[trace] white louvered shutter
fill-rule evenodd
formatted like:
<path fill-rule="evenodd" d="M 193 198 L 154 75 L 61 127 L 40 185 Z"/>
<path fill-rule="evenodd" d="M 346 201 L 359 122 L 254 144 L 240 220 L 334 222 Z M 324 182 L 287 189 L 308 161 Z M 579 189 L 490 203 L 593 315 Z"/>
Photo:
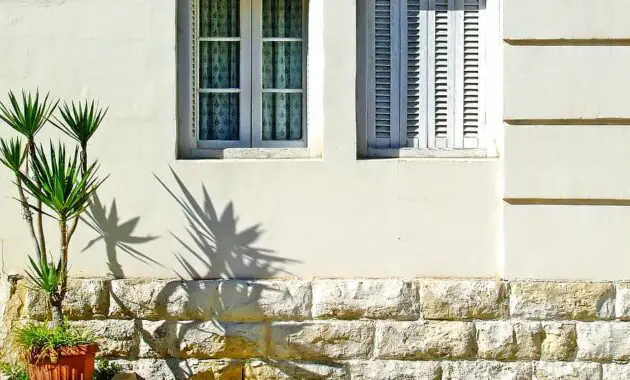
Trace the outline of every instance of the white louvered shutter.
<path fill-rule="evenodd" d="M 482 58 L 480 2 L 485 0 L 372 0 L 374 4 L 373 23 L 373 67 L 374 97 L 372 138 L 367 140 L 371 148 L 398 148 L 405 147 L 439 149 L 477 148 L 480 130 L 483 120 L 480 110 L 482 102 L 481 79 Z"/>
<path fill-rule="evenodd" d="M 481 52 L 480 29 L 480 0 L 464 0 L 463 31 L 463 58 L 464 62 L 463 87 L 463 148 L 477 148 L 478 144 L 479 130 L 481 122 L 480 101 L 480 60 Z"/>
<path fill-rule="evenodd" d="M 373 41 L 374 55 L 374 65 L 373 69 L 374 83 L 374 129 L 371 133 L 370 144 L 375 147 L 390 147 L 390 142 L 392 135 L 392 102 L 393 98 L 392 93 L 393 88 L 392 83 L 392 11 L 392 6 L 390 0 L 374 0 L 374 37 Z"/>

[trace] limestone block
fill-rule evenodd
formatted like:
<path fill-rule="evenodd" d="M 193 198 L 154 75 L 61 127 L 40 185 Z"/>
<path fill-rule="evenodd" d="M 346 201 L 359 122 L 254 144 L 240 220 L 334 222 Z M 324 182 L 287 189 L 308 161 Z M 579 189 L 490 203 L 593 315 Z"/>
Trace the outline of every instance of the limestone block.
<path fill-rule="evenodd" d="M 220 282 L 218 292 L 219 304 L 217 308 L 217 318 L 223 321 L 236 322 L 254 322 L 268 320 L 289 320 L 298 321 L 310 318 L 311 291 L 310 282 L 297 280 L 246 281 L 229 280 Z"/>
<path fill-rule="evenodd" d="M 532 376 L 532 371 L 531 364 L 526 362 L 502 362 L 478 360 L 479 361 L 468 361 L 442 362 L 442 375 L 441 380 L 531 380 Z"/>
<path fill-rule="evenodd" d="M 378 322 L 376 328 L 376 349 L 375 356 L 380 359 L 417 359 L 421 360 L 434 359 L 462 359 L 474 356 L 474 325 L 469 322 L 432 322 L 421 321 L 417 322 Z"/>
<path fill-rule="evenodd" d="M 429 280 L 421 282 L 421 297 L 423 318 L 428 319 L 493 319 L 504 318 L 508 316 L 508 289 L 507 282 L 486 280 Z"/>
<path fill-rule="evenodd" d="M 624 364 L 611 363 L 611 364 L 602 364 L 603 370 L 603 379 L 608 380 L 615 380 L 630 379 L 630 365 Z"/>
<path fill-rule="evenodd" d="M 244 369 L 244 362 L 236 360 L 223 359 L 225 360 L 208 360 L 200 361 L 196 367 L 193 374 L 190 378 L 190 380 L 230 380 L 241 379 Z"/>
<path fill-rule="evenodd" d="M 475 326 L 477 333 L 478 357 L 483 359 L 496 360 L 539 360 L 541 352 L 542 332 L 543 332 L 541 324 L 536 322 L 522 322 L 496 321 L 488 321 L 486 322 L 477 322 Z"/>
<path fill-rule="evenodd" d="M 374 323 L 363 321 L 350 322 L 342 321 L 330 322 L 306 322 L 302 323 L 282 322 L 276 322 L 271 325 L 271 357 L 282 359 L 303 359 L 308 360 L 331 359 L 366 359 L 371 355 L 374 338 Z"/>
<path fill-rule="evenodd" d="M 374 361 L 352 361 L 348 363 L 349 372 L 351 380 L 440 380 L 441 369 L 439 362 L 427 361 L 408 361 L 386 360 L 376 360 Z"/>
<path fill-rule="evenodd" d="M 616 318 L 627 321 L 630 320 L 630 283 L 625 282 L 623 283 L 618 283 L 616 286 L 616 302 L 615 304 Z"/>
<path fill-rule="evenodd" d="M 333 380 L 347 380 L 345 365 L 341 364 L 332 364 L 312 363 L 288 361 L 273 361 L 251 360 L 245 366 L 244 374 L 243 380 L 262 380 L 266 379 L 283 380 L 318 380 L 322 379 Z M 234 379 L 241 379 L 240 376 Z"/>
<path fill-rule="evenodd" d="M 95 335 L 99 348 L 98 355 L 102 357 L 134 357 L 138 349 L 138 343 L 136 337 L 136 333 L 133 321 L 121 320 L 91 320 L 87 321 L 77 321 L 71 322 L 72 326 L 90 331 Z"/>
<path fill-rule="evenodd" d="M 69 279 L 67 293 L 63 305 L 64 316 L 71 320 L 77 320 L 93 318 L 103 318 L 107 315 L 108 303 L 108 286 L 107 281 L 100 279 Z M 25 287 L 24 310 L 24 316 L 28 318 L 41 321 L 46 320 L 50 320 L 51 316 L 47 298 L 43 292 L 39 291 L 27 280 L 21 280 L 18 285 Z"/>
<path fill-rule="evenodd" d="M 609 361 L 616 360 L 625 361 L 630 360 L 630 324 L 623 322 L 592 322 L 590 323 L 578 322 L 576 326 L 577 328 L 577 343 L 578 349 L 577 354 L 577 358 L 582 360 L 601 361 Z"/>
<path fill-rule="evenodd" d="M 180 281 L 137 279 L 111 280 L 110 318 L 136 318 L 150 320 L 172 319 L 177 320 L 208 320 L 215 314 L 214 310 L 218 300 L 217 295 L 218 281 Z"/>
<path fill-rule="evenodd" d="M 572 319 L 581 320 L 610 319 L 614 318 L 614 299 L 615 289 L 612 283 L 593 283 L 581 282 L 567 283 L 545 282 L 511 282 L 510 310 L 512 317 L 540 320 L 549 319 Z"/>
<path fill-rule="evenodd" d="M 350 319 L 368 318 L 375 319 L 415 320 L 420 317 L 418 288 L 414 282 L 399 280 L 319 280 L 313 282 L 313 318 L 329 319 L 327 318 Z"/>
<path fill-rule="evenodd" d="M 577 337 L 575 323 L 555 322 L 548 322 L 543 323 L 544 335 L 544 339 L 542 343 L 542 360 L 555 361 L 569 361 L 574 360 L 577 350 Z"/>
<path fill-rule="evenodd" d="M 245 324 L 219 323 L 213 321 L 209 322 L 181 322 L 177 324 L 176 336 L 179 347 L 178 354 L 179 358 L 195 358 L 200 359 L 223 358 L 244 358 L 259 357 L 265 355 L 265 344 L 266 326 L 262 324 Z"/>
<path fill-rule="evenodd" d="M 139 352 L 138 356 L 141 358 L 153 358 L 176 357 L 178 348 L 178 340 L 177 333 L 178 323 L 174 321 L 137 321 L 136 326 L 139 337 Z"/>
<path fill-rule="evenodd" d="M 569 363 L 563 362 L 536 362 L 534 365 L 534 371 L 533 380 L 602 380 L 602 368 L 601 364 L 597 363 L 571 362 Z"/>

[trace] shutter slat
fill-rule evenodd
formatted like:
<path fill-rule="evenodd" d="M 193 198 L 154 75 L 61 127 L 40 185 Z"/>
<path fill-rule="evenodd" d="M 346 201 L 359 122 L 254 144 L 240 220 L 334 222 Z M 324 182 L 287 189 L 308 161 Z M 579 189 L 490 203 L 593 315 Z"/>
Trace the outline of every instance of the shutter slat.
<path fill-rule="evenodd" d="M 375 56 L 374 65 L 375 91 L 375 131 L 376 139 L 389 139 L 391 132 L 391 117 L 392 63 L 391 56 L 392 52 L 391 45 L 392 34 L 391 25 L 391 5 L 390 0 L 375 0 L 374 39 Z"/>
<path fill-rule="evenodd" d="M 448 138 L 449 108 L 448 104 L 450 95 L 449 88 L 449 50 L 450 46 L 448 4 L 448 0 L 435 0 L 435 18 L 434 65 L 434 125 L 434 134 L 436 147 L 441 147 L 445 145 Z"/>
<path fill-rule="evenodd" d="M 466 148 L 477 147 L 477 141 L 479 133 L 480 123 L 479 107 L 480 61 L 479 4 L 480 0 L 464 0 L 464 79 L 463 90 L 464 94 L 463 115 L 463 131 Z"/>
<path fill-rule="evenodd" d="M 424 30 L 424 22 L 422 18 L 421 0 L 407 0 L 406 19 L 407 24 L 406 49 L 407 56 L 406 69 L 406 143 L 407 147 L 418 147 L 426 145 L 426 133 L 424 129 L 424 120 L 423 110 L 426 106 L 423 92 L 426 93 L 424 79 L 426 76 L 423 62 L 426 58 L 426 53 L 423 54 L 423 43 L 422 39 L 426 37 Z"/>

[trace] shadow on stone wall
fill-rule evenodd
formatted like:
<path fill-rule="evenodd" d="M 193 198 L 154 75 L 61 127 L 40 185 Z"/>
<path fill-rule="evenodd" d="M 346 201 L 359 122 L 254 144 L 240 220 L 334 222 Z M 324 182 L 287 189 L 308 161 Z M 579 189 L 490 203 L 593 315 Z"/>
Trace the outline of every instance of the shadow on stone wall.
<path fill-rule="evenodd" d="M 174 182 L 170 187 L 166 181 L 156 176 L 156 180 L 179 206 L 185 220 L 186 233 L 182 236 L 171 232 L 171 236 L 179 243 L 181 250 L 173 253 L 182 269 L 172 271 L 180 280 L 158 281 L 151 285 L 133 280 L 112 281 L 110 292 L 110 318 L 133 319 L 136 331 L 141 335 L 137 356 L 147 358 L 172 358 L 162 362 L 162 372 L 165 366 L 174 378 L 196 378 L 192 375 L 199 371 L 200 362 L 181 360 L 191 358 L 228 357 L 226 366 L 222 371 L 240 371 L 241 377 L 245 376 L 246 369 L 241 360 L 256 359 L 247 369 L 265 378 L 272 372 L 299 379 L 319 379 L 325 377 L 301 364 L 267 359 L 271 336 L 270 320 L 304 320 L 309 318 L 310 286 L 307 282 L 295 281 L 287 287 L 286 281 L 263 280 L 291 276 L 289 266 L 300 262 L 275 255 L 272 250 L 256 245 L 264 231 L 259 224 L 240 229 L 234 205 L 230 202 L 222 212 L 218 212 L 205 185 L 201 184 L 201 196 L 198 200 L 175 172 L 171 170 Z M 110 270 L 117 277 L 124 277 L 124 272 L 117 259 L 117 254 L 126 253 L 148 264 L 161 265 L 132 246 L 152 240 L 156 237 L 137 238 L 133 236 L 133 231 L 138 222 L 138 218 L 119 224 L 115 203 L 110 207 L 109 216 L 98 198 L 90 215 L 90 226 L 102 236 L 89 243 L 88 247 L 102 238 L 106 244 Z M 255 281 L 238 277 L 248 273 Z M 294 298 L 303 299 L 301 308 L 299 303 Z M 230 367 L 230 363 L 236 363 L 236 367 Z"/>

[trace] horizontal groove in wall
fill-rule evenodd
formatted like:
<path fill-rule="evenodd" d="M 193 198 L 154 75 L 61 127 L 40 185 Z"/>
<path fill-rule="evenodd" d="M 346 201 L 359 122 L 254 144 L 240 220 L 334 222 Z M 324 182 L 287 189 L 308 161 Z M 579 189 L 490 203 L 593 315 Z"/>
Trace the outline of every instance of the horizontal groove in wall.
<path fill-rule="evenodd" d="M 511 205 L 532 205 L 555 206 L 626 206 L 630 206 L 630 199 L 575 199 L 569 198 L 565 199 L 555 198 L 504 198 L 505 202 Z"/>
<path fill-rule="evenodd" d="M 630 46 L 630 38 L 625 38 L 621 39 L 504 39 L 505 43 L 514 46 Z"/>
<path fill-rule="evenodd" d="M 524 126 L 542 126 L 546 125 L 555 126 L 561 125 L 566 126 L 602 125 L 601 126 L 611 125 L 630 126 L 630 118 L 595 118 L 593 119 L 505 119 L 504 122 L 509 125 Z"/>

